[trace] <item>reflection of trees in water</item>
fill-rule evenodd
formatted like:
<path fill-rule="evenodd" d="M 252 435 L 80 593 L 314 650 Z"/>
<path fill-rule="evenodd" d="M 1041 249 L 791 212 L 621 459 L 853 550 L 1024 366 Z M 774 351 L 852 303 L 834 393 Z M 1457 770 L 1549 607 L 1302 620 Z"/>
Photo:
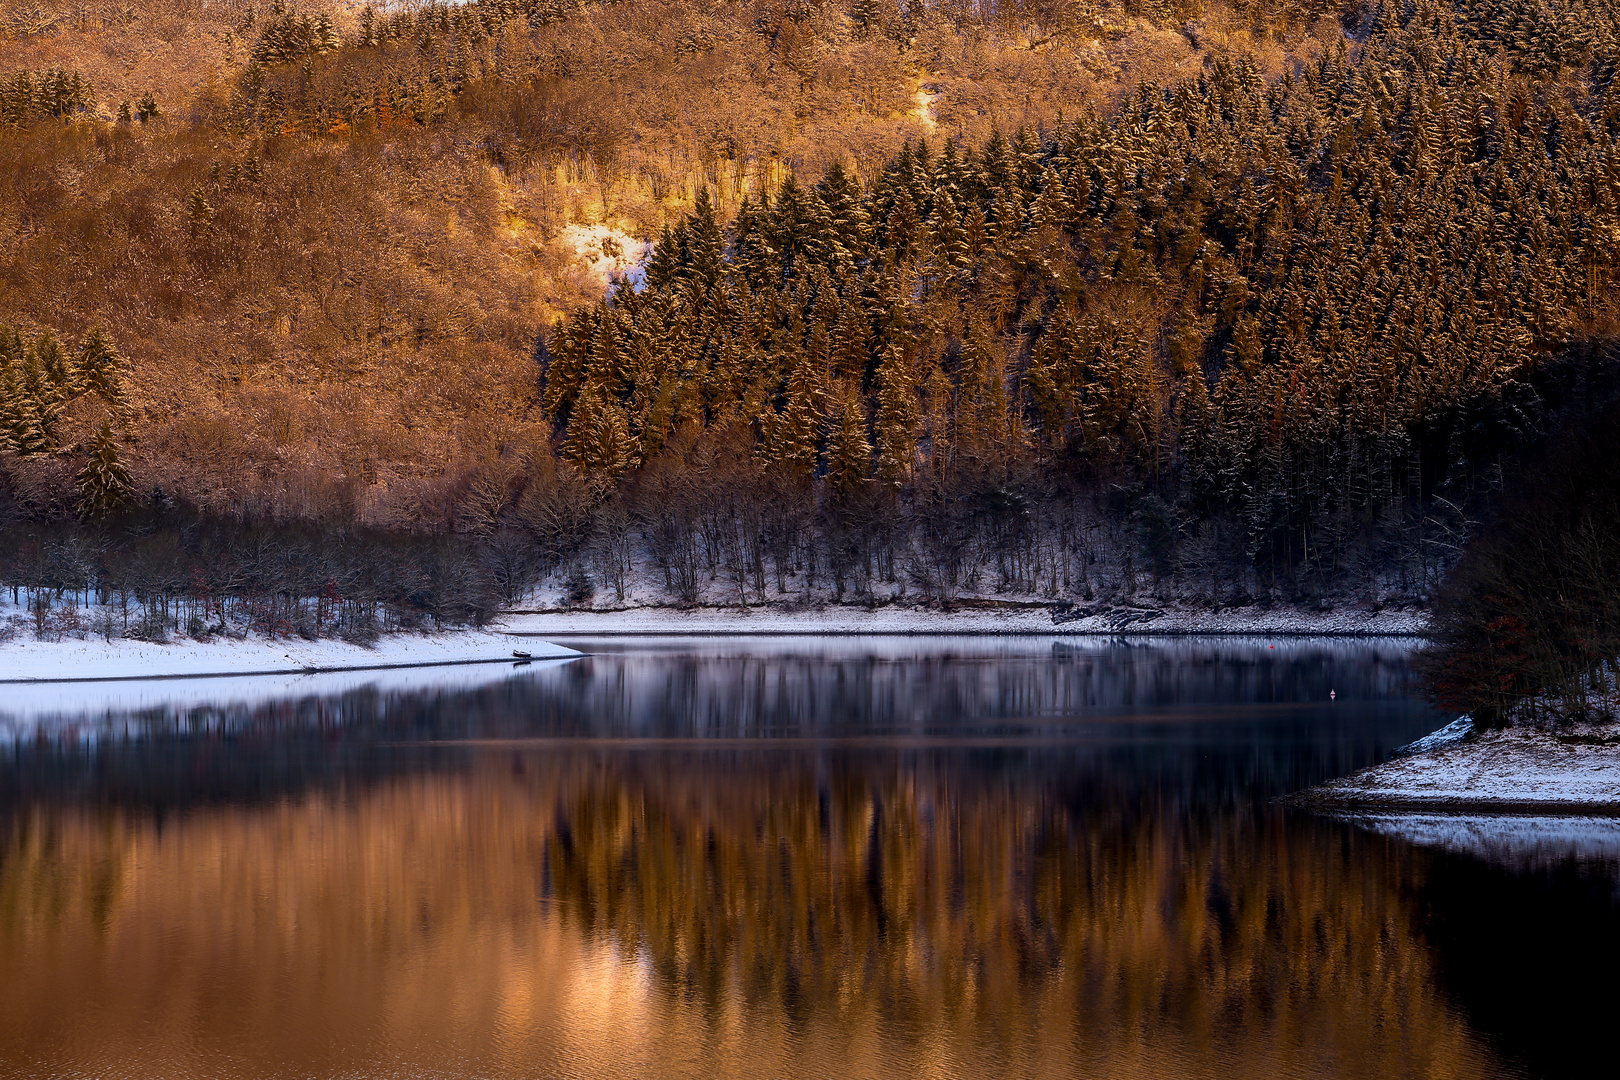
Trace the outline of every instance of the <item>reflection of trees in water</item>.
<path fill-rule="evenodd" d="M 1116 1038 L 1140 1024 L 1167 1020 L 1177 1036 L 1209 1049 L 1237 1038 L 1299 1038 L 1292 1026 L 1322 1021 L 1343 1031 L 1344 1043 L 1310 1047 L 1359 1061 L 1372 1074 L 1399 1075 L 1412 1048 L 1363 1043 L 1368 1028 L 1419 1019 L 1428 964 L 1386 865 L 1368 875 L 1365 849 L 1350 853 L 1333 827 L 1284 827 L 1279 819 L 1241 814 L 1179 815 L 1154 805 L 1079 796 L 1051 774 L 1026 784 L 1012 777 L 975 778 L 927 755 L 826 762 L 816 771 L 744 755 L 685 768 L 661 758 L 573 777 L 564 787 L 547 851 L 548 881 L 563 921 L 644 949 L 664 987 L 715 1009 L 737 988 L 752 1005 L 793 1012 L 851 998 L 880 1003 L 888 1024 L 919 1033 L 941 1023 L 986 1038 L 1039 1029 L 1057 1008 L 1091 1038 Z M 1258 1049 L 1233 1044 L 1225 1049 L 1242 1057 Z"/>
<path fill-rule="evenodd" d="M 805 649 L 726 656 L 651 654 L 588 657 L 568 666 L 471 689 L 380 693 L 370 688 L 327 697 L 284 698 L 219 707 L 108 715 L 73 725 L 71 739 L 52 739 L 45 729 L 0 760 L 0 805 L 39 799 L 91 800 L 164 810 L 200 803 L 272 799 L 307 788 L 371 783 L 402 772 L 461 767 L 464 754 L 410 748 L 423 741 L 587 737 L 910 737 L 1089 740 L 1137 782 L 1199 789 L 1226 798 L 1263 797 L 1355 769 L 1424 728 L 1423 710 L 1398 696 L 1409 671 L 1405 647 L 1332 644 L 1271 649 L 1264 645 L 1170 642 L 1148 646 L 1077 649 L 1064 644 L 1036 654 L 824 655 Z M 1001 759 L 981 754 L 979 768 L 1026 768 L 1028 755 L 1015 748 Z M 1210 759 L 1188 754 L 1184 744 L 1202 739 L 1218 748 Z M 1340 695 L 1335 708 L 1324 707 L 1330 688 Z"/>
<path fill-rule="evenodd" d="M 0 1053 L 92 995 L 108 1014 L 95 1036 L 114 1051 L 125 1036 L 131 1061 L 178 1060 L 211 1042 L 278 1047 L 286 1060 L 321 1068 L 384 1025 L 407 1025 L 422 1053 L 454 1053 L 492 1073 L 535 1071 L 559 1045 L 611 1066 L 635 1050 L 640 1073 L 673 1072 L 684 1053 L 738 1076 L 807 1071 L 870 1075 L 949 1071 L 1140 1074 L 1460 1076 L 1488 1072 L 1490 1063 L 1440 994 L 1403 885 L 1423 875 L 1384 840 L 1354 837 L 1342 826 L 1188 805 L 1179 794 L 1121 782 L 1066 751 L 1020 768 L 978 768 L 964 751 L 584 750 L 481 753 L 458 775 L 414 775 L 304 795 L 259 808 L 217 806 L 168 817 L 85 807 L 35 807 L 22 813 L 0 845 L 0 1023 Z M 618 995 L 587 1034 L 570 1027 L 610 984 Z M 139 1022 L 161 1000 L 165 1025 Z"/>
<path fill-rule="evenodd" d="M 588 656 L 556 674 L 569 691 L 559 695 L 557 719 L 569 733 L 657 735 L 828 734 L 883 731 L 909 734 L 986 728 L 1034 733 L 1090 714 L 1166 706 L 1325 701 L 1331 689 L 1347 702 L 1398 699 L 1411 670 L 1409 648 L 1329 644 L 1276 650 L 1267 646 L 1173 643 L 1081 649 L 1061 643 L 1042 655 L 983 656 L 942 654 L 904 658 L 783 653 L 754 656 Z"/>

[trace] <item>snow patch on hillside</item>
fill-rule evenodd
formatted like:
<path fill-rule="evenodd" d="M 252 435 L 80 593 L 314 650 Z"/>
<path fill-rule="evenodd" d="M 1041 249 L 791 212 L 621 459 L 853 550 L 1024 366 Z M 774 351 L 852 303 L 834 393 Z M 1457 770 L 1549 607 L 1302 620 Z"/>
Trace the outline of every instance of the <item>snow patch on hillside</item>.
<path fill-rule="evenodd" d="M 604 289 L 611 289 L 621 280 L 628 280 L 634 290 L 640 291 L 645 285 L 645 267 L 653 252 L 654 244 L 604 224 L 577 224 L 566 226 L 562 232 L 563 243 L 573 249 L 575 258 L 587 271 L 600 279 Z"/>
<path fill-rule="evenodd" d="M 933 104 L 941 96 L 941 92 L 935 87 L 931 85 L 923 85 L 914 93 L 917 104 L 914 114 L 923 126 L 930 131 L 936 130 L 937 126 L 933 111 Z"/>

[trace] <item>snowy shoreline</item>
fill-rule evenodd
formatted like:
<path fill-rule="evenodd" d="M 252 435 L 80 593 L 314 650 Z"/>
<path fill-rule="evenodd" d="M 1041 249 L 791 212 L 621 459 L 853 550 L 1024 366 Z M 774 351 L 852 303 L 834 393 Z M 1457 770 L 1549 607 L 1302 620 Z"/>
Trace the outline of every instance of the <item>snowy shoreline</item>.
<path fill-rule="evenodd" d="M 179 640 L 163 644 L 124 639 L 14 640 L 0 643 L 0 685 L 262 675 L 303 675 L 331 672 L 515 662 L 514 652 L 527 652 L 535 660 L 580 656 L 576 650 L 499 632 L 467 630 L 436 634 L 399 633 L 382 637 L 370 645 L 334 639 L 268 638 Z"/>
<path fill-rule="evenodd" d="M 1338 609 L 1318 612 L 1286 607 L 1246 607 L 1221 610 L 1098 605 L 1094 609 L 1065 612 L 1055 622 L 1052 605 L 1028 603 L 979 603 L 949 611 L 892 604 L 874 607 L 830 604 L 800 607 L 786 605 L 674 607 L 641 606 L 601 609 L 511 611 L 499 623 L 510 634 L 549 637 L 666 635 L 831 635 L 864 634 L 927 635 L 988 634 L 1060 636 L 1112 635 L 1421 636 L 1427 627 L 1425 611 Z"/>
<path fill-rule="evenodd" d="M 576 656 L 578 651 L 553 645 L 546 639 L 612 637 L 927 635 L 1150 636 L 1279 636 L 1401 637 L 1422 635 L 1425 615 L 1420 611 L 1305 611 L 1293 608 L 1237 608 L 1220 611 L 1106 606 L 1087 612 L 1064 612 L 1057 622 L 1048 604 L 977 604 L 952 611 L 895 605 L 642 607 L 611 609 L 513 611 L 487 629 L 388 634 L 367 645 L 329 638 L 215 636 L 201 640 L 176 637 L 166 644 L 85 634 L 45 642 L 15 633 L 0 640 L 0 685 L 79 681 L 279 675 L 513 661 L 513 652 L 528 652 L 536 659 Z"/>
<path fill-rule="evenodd" d="M 1566 730 L 1512 729 L 1484 732 L 1398 757 L 1278 800 L 1283 805 L 1324 812 L 1391 811 L 1489 811 L 1497 813 L 1549 813 L 1620 814 L 1620 724 L 1578 725 Z"/>

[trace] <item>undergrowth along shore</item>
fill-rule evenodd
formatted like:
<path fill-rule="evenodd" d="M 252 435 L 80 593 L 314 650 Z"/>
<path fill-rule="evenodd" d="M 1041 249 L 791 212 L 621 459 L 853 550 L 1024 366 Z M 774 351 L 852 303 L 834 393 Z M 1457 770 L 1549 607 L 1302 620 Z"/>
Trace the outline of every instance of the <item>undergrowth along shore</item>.
<path fill-rule="evenodd" d="M 363 635 L 484 623 L 509 609 L 668 605 L 930 605 L 941 609 L 1009 603 L 1044 609 L 1222 609 L 1247 606 L 1412 608 L 1422 606 L 1439 581 L 1439 564 L 1416 555 L 1368 565 L 1332 581 L 1260 572 L 1242 558 L 1241 545 L 1162 544 L 1166 530 L 1140 531 L 1134 519 L 1078 496 L 1058 504 L 999 503 L 944 535 L 941 523 L 924 515 L 875 515 L 859 529 L 837 516 L 822 521 L 743 512 L 769 502 L 761 493 L 739 490 L 711 499 L 630 499 L 616 494 L 595 508 L 569 503 L 571 487 L 520 499 L 521 521 L 487 530 L 394 532 L 335 522 L 270 522 L 216 517 L 180 505 L 148 506 L 106 523 L 17 521 L 0 528 L 0 593 L 42 633 L 78 633 L 89 609 L 100 608 L 90 632 L 147 638 L 243 627 L 267 634 Z"/>
<path fill-rule="evenodd" d="M 358 630 L 336 615 L 335 603 L 323 617 L 318 600 L 299 607 L 307 621 L 266 623 L 255 607 L 246 604 L 221 619 L 215 607 L 208 622 L 196 616 L 179 623 L 187 608 L 176 604 L 177 614 L 162 624 L 140 618 L 125 624 L 130 613 L 114 603 L 16 606 L 0 602 L 0 651 L 10 643 L 91 641 L 148 643 L 264 640 L 341 641 L 364 646 L 387 636 L 499 629 L 527 635 L 706 634 L 721 635 L 840 634 L 1241 635 L 1414 636 L 1424 633 L 1426 614 L 1421 608 L 1313 607 L 1274 605 L 1215 608 L 1202 605 L 1056 604 L 1027 601 L 968 599 L 952 605 L 892 600 L 879 603 L 798 602 L 770 604 L 683 605 L 652 603 L 595 608 L 519 607 L 491 614 L 479 624 L 397 620 L 387 629 Z"/>

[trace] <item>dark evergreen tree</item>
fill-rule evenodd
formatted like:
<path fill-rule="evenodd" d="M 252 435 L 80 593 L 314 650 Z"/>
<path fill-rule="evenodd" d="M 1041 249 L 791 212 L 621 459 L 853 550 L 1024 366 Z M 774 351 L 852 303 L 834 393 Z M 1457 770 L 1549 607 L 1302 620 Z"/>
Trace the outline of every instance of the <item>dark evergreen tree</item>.
<path fill-rule="evenodd" d="M 105 521 L 133 503 L 134 488 L 130 473 L 121 460 L 116 437 L 110 420 L 103 423 L 90 443 L 88 460 L 77 476 L 80 515 L 89 521 Z"/>

